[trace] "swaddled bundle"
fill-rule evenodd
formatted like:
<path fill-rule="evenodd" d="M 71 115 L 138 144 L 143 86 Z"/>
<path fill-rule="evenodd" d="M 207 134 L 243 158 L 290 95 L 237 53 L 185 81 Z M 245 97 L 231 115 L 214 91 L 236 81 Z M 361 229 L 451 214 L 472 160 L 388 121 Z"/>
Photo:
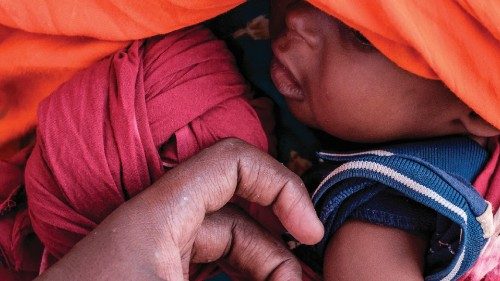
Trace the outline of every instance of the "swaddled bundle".
<path fill-rule="evenodd" d="M 79 73 L 42 103 L 39 110 L 39 122 L 36 145 L 28 162 L 25 174 L 29 209 L 33 228 L 45 247 L 45 253 L 60 258 L 110 213 L 125 201 L 149 186 L 164 173 L 164 169 L 184 160 L 204 148 L 223 138 L 237 137 L 267 151 L 267 140 L 258 117 L 244 95 L 248 90 L 223 42 L 216 40 L 208 30 L 200 27 L 194 27 L 151 39 L 133 42 L 131 46 Z"/>

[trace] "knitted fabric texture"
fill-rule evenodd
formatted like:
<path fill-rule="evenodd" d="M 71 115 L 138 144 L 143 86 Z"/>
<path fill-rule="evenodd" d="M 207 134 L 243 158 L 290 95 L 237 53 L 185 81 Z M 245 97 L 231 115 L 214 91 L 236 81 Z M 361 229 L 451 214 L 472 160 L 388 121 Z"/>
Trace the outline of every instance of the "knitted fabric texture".
<path fill-rule="evenodd" d="M 313 250 L 321 257 L 332 234 L 342 225 L 357 206 L 370 200 L 381 191 L 385 189 L 394 190 L 415 201 L 437 212 L 436 229 L 454 237 L 459 242 L 456 253 L 446 266 L 428 273 L 425 280 L 455 280 L 462 275 L 474 264 L 489 239 L 493 234 L 493 217 L 491 205 L 478 194 L 470 183 L 483 167 L 487 159 L 487 152 L 471 140 L 464 138 L 447 138 L 387 147 L 382 149 L 350 154 L 342 154 L 321 152 L 317 155 L 324 161 L 336 163 L 336 167 L 322 180 L 312 197 L 319 216 L 325 226 L 326 237 Z M 460 227 L 461 233 L 452 230 L 454 225 Z M 427 260 L 431 260 L 434 254 L 428 254 Z"/>

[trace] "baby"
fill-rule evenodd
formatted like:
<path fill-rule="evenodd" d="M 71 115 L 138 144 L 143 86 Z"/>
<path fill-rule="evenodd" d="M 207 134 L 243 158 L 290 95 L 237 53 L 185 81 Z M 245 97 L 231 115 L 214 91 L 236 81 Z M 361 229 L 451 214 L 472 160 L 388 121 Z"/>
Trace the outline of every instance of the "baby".
<path fill-rule="evenodd" d="M 318 155 L 327 163 L 311 173 L 320 183 L 312 197 L 319 215 L 325 225 L 326 237 L 313 254 L 308 250 L 300 250 L 315 263 L 322 263 L 325 280 L 421 280 L 424 276 L 430 280 L 459 278 L 474 263 L 486 240 L 476 246 L 469 231 L 481 231 L 486 239 L 490 230 L 485 224 L 477 225 L 477 229 L 467 229 L 475 220 L 469 218 L 469 226 L 462 225 L 450 215 L 446 217 L 447 208 L 435 203 L 443 198 L 455 200 L 446 196 L 453 190 L 459 190 L 473 210 L 462 211 L 474 217 L 491 217 L 491 207 L 473 189 L 470 183 L 478 174 L 487 160 L 487 151 L 476 143 L 485 144 L 487 138 L 500 135 L 500 131 L 485 121 L 453 94 L 441 81 L 426 79 L 403 70 L 378 51 L 362 34 L 305 2 L 289 1 L 276 1 L 274 14 L 271 18 L 271 30 L 274 35 L 272 46 L 274 57 L 271 67 L 271 76 L 276 86 L 285 98 L 291 112 L 300 120 L 337 138 L 358 143 L 383 143 L 394 141 L 461 135 L 467 137 L 445 138 L 388 146 L 376 150 L 349 154 L 333 154 L 325 153 Z M 474 253 L 462 252 L 463 248 L 475 248 Z M 423 194 L 415 191 L 426 185 Z M 390 168 L 391 174 L 385 174 L 385 168 Z M 428 200 L 434 196 L 439 197 L 437 201 Z M 441 177 L 447 178 L 445 182 L 437 181 Z M 404 180 L 398 181 L 400 174 Z"/>

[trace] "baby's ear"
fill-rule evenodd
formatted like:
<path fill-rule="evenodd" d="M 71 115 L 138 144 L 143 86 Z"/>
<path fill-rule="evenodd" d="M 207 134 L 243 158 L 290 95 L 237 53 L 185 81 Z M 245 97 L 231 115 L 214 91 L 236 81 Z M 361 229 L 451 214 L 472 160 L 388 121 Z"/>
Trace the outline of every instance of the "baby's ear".
<path fill-rule="evenodd" d="M 490 124 L 473 111 L 470 111 L 467 115 L 460 119 L 460 120 L 469 133 L 475 137 L 494 137 L 500 135 L 500 130 L 496 128 Z"/>

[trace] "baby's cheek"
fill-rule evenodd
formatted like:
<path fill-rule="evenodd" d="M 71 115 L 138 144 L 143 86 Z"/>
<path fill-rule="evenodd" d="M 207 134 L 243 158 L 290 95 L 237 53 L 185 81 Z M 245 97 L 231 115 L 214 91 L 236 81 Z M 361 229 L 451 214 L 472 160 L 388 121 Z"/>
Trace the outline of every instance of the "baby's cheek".
<path fill-rule="evenodd" d="M 313 127 L 317 127 L 313 113 L 309 104 L 307 101 L 302 101 L 290 100 L 286 99 L 287 103 L 289 109 L 293 116 L 299 120 L 301 122 L 309 126 Z"/>

